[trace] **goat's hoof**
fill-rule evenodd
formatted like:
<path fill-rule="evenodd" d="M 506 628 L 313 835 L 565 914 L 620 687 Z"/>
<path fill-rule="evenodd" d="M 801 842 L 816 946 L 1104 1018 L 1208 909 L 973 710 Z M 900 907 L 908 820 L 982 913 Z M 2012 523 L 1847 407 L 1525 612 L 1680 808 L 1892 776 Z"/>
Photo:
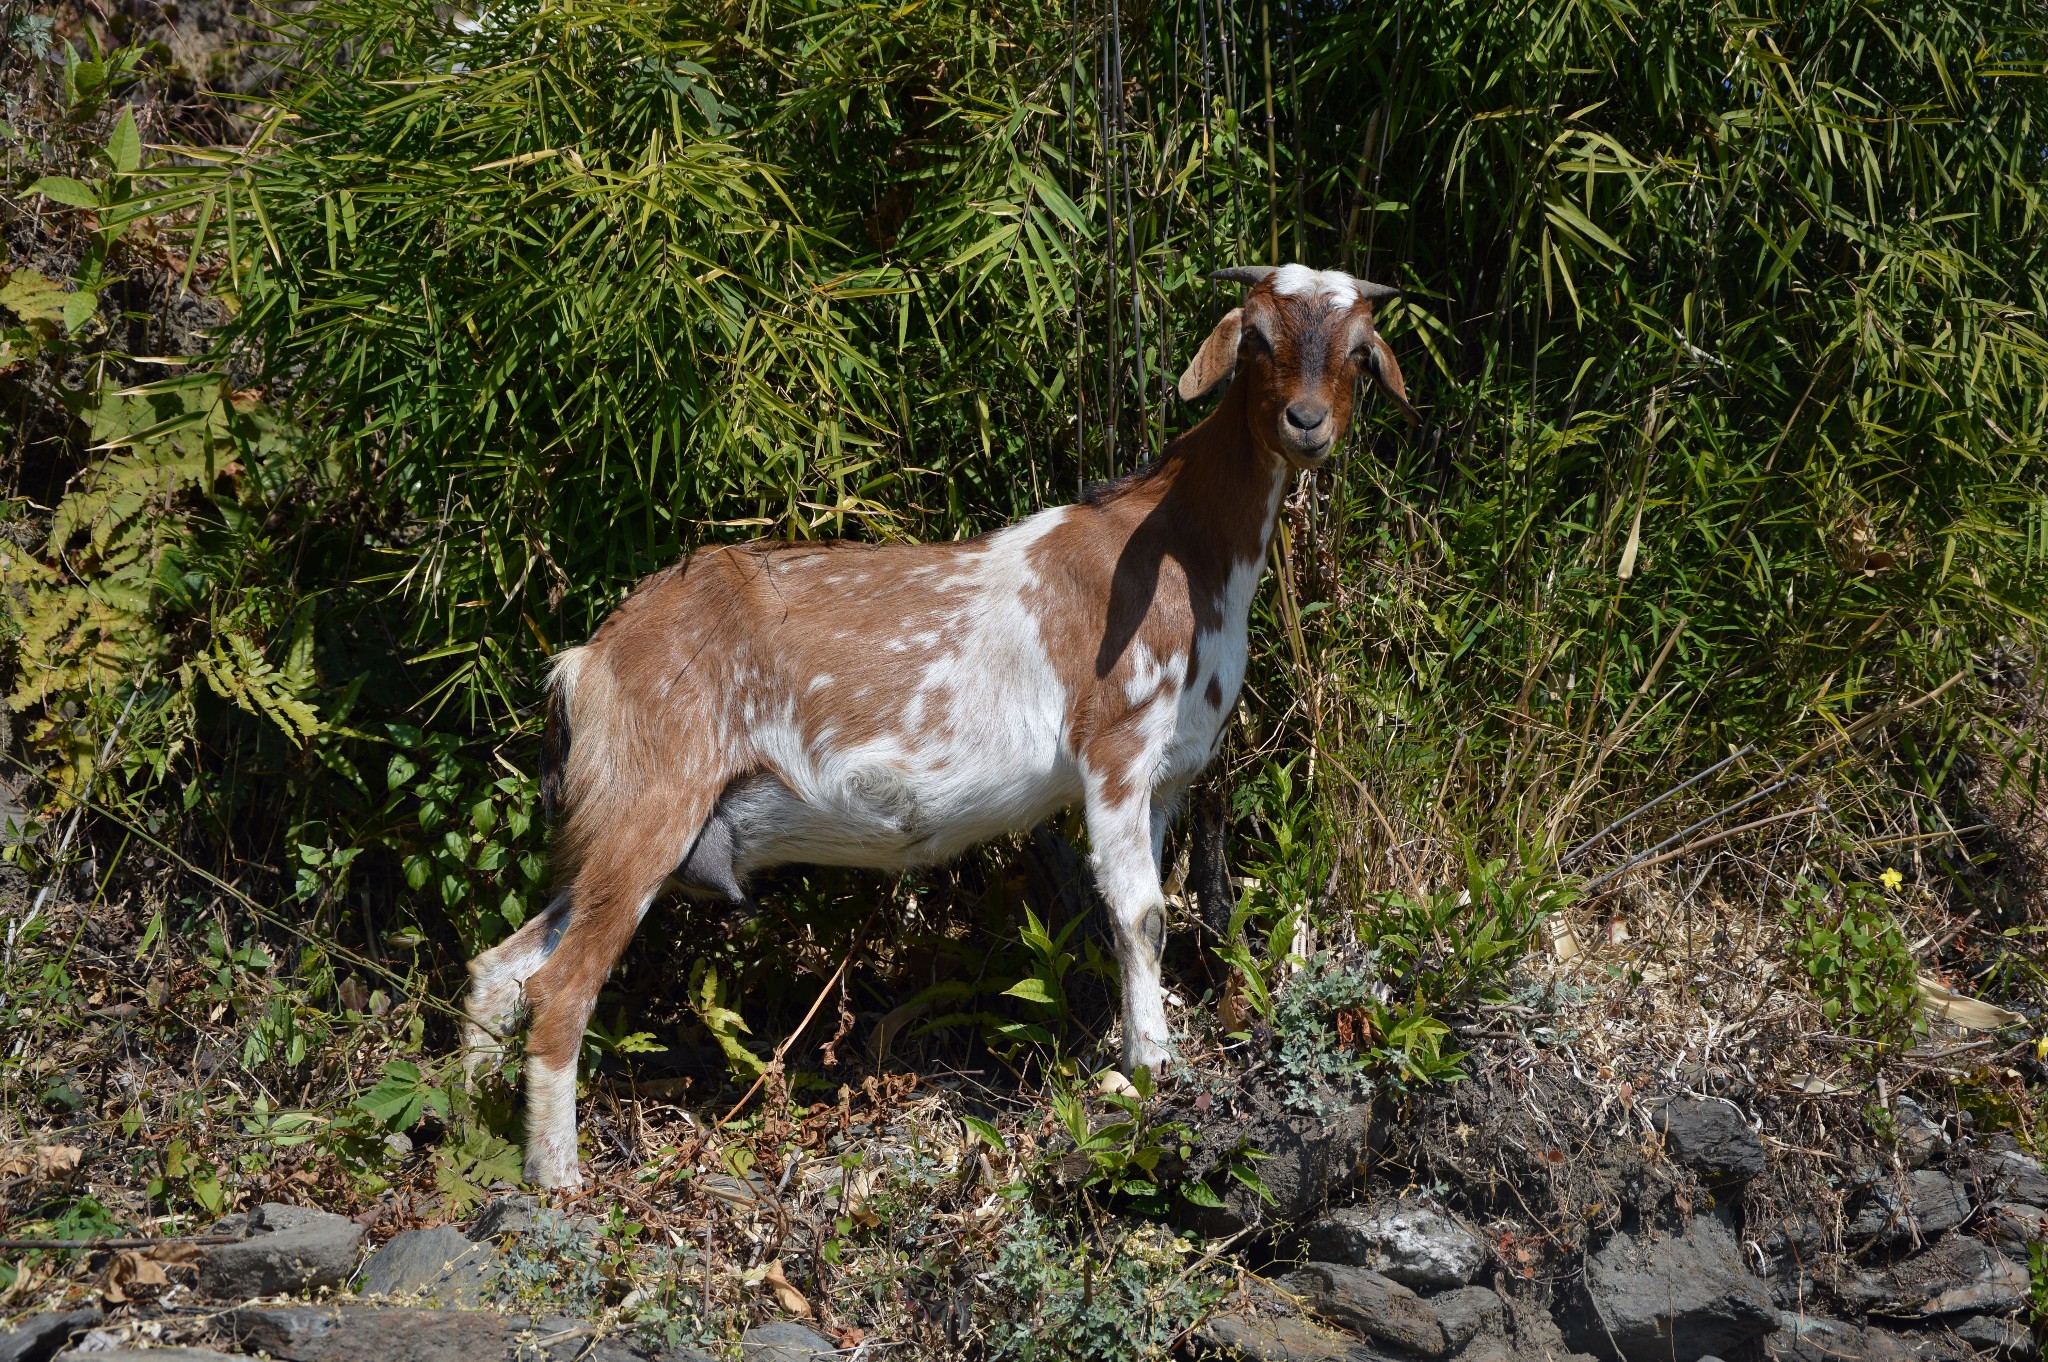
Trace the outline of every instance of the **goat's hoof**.
<path fill-rule="evenodd" d="M 1134 1078 L 1140 1068 L 1146 1069 L 1155 1082 L 1164 1078 L 1168 1070 L 1175 1062 L 1175 1057 L 1169 1048 L 1155 1043 L 1140 1045 L 1134 1053 L 1127 1054 L 1121 1067 L 1124 1075 Z"/>

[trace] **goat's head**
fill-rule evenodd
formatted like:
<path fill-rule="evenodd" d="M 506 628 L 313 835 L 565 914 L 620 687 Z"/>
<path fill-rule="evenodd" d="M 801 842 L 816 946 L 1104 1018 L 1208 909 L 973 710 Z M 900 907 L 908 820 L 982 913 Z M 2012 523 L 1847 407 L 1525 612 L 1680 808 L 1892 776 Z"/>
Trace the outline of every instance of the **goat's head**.
<path fill-rule="evenodd" d="M 1194 402 L 1243 374 L 1247 420 L 1255 445 L 1301 469 L 1324 463 L 1342 438 L 1351 418 L 1356 378 L 1368 374 L 1414 423 L 1417 419 L 1393 353 L 1375 327 L 1375 305 L 1399 291 L 1336 271 L 1317 271 L 1293 263 L 1284 267 L 1235 267 L 1217 271 L 1212 277 L 1251 285 L 1243 303 L 1220 320 L 1178 382 L 1182 398 Z"/>

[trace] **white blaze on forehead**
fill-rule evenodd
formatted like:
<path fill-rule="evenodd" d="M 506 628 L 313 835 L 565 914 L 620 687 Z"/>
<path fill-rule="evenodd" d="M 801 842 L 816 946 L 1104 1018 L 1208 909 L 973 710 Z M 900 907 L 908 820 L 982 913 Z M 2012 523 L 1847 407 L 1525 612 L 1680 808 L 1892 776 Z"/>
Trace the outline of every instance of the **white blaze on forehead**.
<path fill-rule="evenodd" d="M 1273 290 L 1278 295 L 1320 297 L 1330 307 L 1351 307 L 1359 298 L 1356 281 L 1343 271 L 1318 271 L 1299 264 L 1282 266 L 1271 278 Z"/>

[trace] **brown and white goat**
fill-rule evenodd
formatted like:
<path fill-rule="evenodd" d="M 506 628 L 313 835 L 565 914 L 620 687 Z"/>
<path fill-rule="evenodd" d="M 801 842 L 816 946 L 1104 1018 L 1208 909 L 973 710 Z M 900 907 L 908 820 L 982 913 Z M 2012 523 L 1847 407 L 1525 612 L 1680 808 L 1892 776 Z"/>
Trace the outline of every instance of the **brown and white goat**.
<path fill-rule="evenodd" d="M 932 864 L 1083 802 L 1095 876 L 1112 916 L 1122 980 L 1122 1065 L 1163 1066 L 1173 1041 L 1161 998 L 1160 963 L 1166 925 L 1159 861 L 1164 833 L 1186 788 L 1217 750 L 1245 673 L 1248 617 L 1290 473 L 1322 465 L 1344 436 L 1361 372 L 1371 377 L 1413 418 L 1396 360 L 1374 327 L 1374 305 L 1394 289 L 1291 264 L 1219 272 L 1251 289 L 1206 338 L 1178 385 L 1190 402 L 1229 384 L 1218 408 L 1144 471 L 973 541 L 920 545 L 765 543 L 706 549 L 641 583 L 584 646 L 563 651 L 553 666 L 546 777 L 564 814 L 554 852 L 559 892 L 547 910 L 472 963 L 466 1039 L 473 1067 L 528 1010 L 526 1176 L 542 1186 L 578 1183 L 575 1077 L 581 1038 L 601 986 L 663 886 L 740 903 L 748 873 L 791 861 L 891 870 Z"/>

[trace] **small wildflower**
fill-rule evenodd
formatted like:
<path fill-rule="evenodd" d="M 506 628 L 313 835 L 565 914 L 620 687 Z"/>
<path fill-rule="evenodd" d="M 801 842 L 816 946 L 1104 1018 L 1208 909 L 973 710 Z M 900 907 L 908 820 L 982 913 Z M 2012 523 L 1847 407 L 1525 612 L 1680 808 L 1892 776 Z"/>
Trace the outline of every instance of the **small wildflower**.
<path fill-rule="evenodd" d="M 1897 891 L 1903 883 L 1903 874 L 1896 869 L 1888 868 L 1882 872 L 1879 878 L 1882 885 L 1887 891 Z"/>

